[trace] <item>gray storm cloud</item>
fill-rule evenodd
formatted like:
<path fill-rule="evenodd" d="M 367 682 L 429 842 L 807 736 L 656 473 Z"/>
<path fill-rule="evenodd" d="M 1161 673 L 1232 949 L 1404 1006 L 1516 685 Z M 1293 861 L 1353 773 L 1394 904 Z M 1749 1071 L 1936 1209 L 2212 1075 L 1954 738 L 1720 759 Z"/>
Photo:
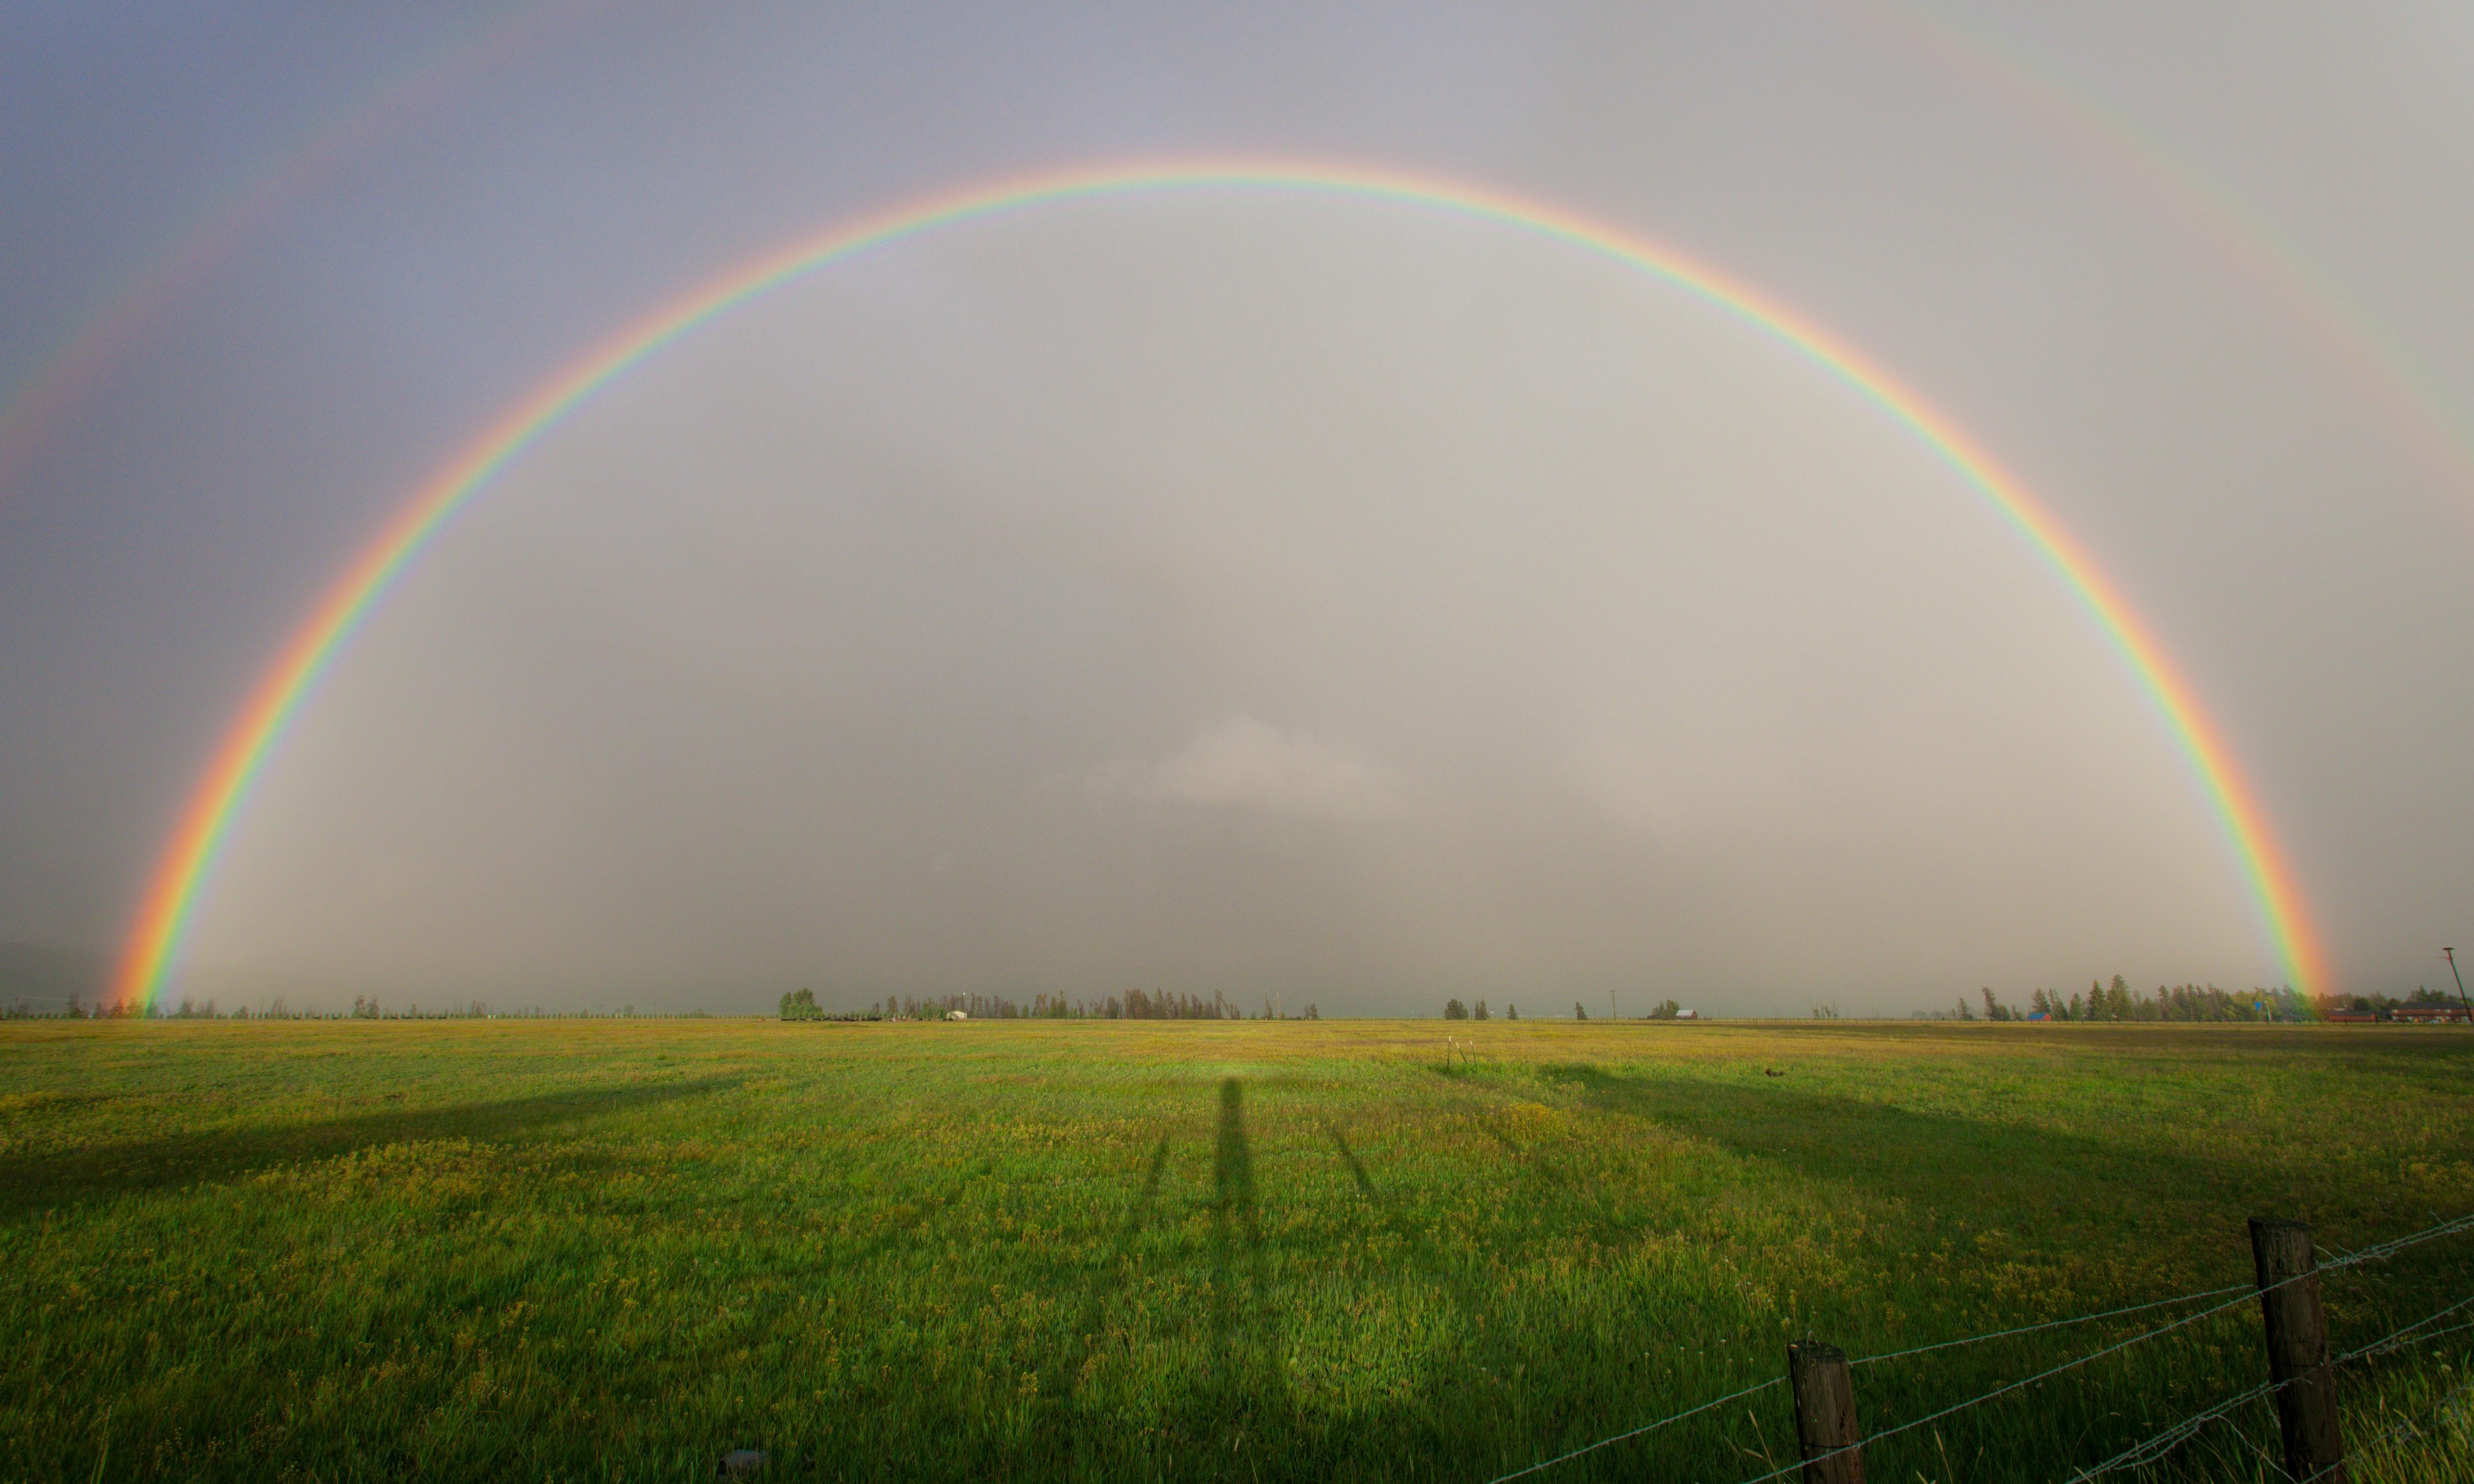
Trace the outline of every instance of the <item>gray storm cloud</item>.
<path fill-rule="evenodd" d="M 760 297 L 683 337 L 558 423 L 436 537 L 334 659 L 250 792 L 190 923 L 181 983 L 202 995 L 753 1007 L 800 983 L 846 1004 L 899 992 L 1308 993 L 1330 1012 L 1430 1011 L 1446 994 L 1674 996 L 1710 1011 L 1905 1010 L 2108 976 L 2252 986 L 2286 973 L 2220 816 L 2120 650 L 2047 559 L 1914 430 L 1758 324 L 1534 231 L 1339 194 L 1185 190 L 1046 206 L 949 224 Z M 2474 209 L 2435 183 L 2474 173 L 2474 39 L 2461 7 L 2355 13 L 1603 6 L 1178 11 L 583 9 L 530 44 L 411 89 L 376 123 L 354 108 L 500 12 L 48 13 L 0 61 L 0 387 L 34 388 L 163 253 L 193 266 L 156 309 L 126 321 L 0 475 L 0 985 L 54 996 L 109 957 L 224 728 L 321 594 L 416 487 L 563 365 L 728 267 L 920 193 L 1094 160 L 1265 154 L 1350 160 L 1499 186 L 1654 236 L 1781 299 L 1896 375 L 2022 478 L 2168 654 L 2246 775 L 2343 985 L 2411 992 L 2474 926 Z"/>

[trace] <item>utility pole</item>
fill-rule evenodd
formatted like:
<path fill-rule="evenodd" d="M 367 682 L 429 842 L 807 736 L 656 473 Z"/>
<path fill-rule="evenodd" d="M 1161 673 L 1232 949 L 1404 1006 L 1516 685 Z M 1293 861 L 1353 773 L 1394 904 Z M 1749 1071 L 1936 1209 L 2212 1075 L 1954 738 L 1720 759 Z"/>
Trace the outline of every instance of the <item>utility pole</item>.
<path fill-rule="evenodd" d="M 1618 1018 L 1615 1007 L 1615 992 L 1610 988 L 1610 1019 Z"/>
<path fill-rule="evenodd" d="M 2474 1013 L 2474 1001 L 2468 1001 L 2462 976 L 2454 961 L 2453 948 L 2443 946 L 2443 955 L 2449 963 L 2460 992 L 2461 1003 L 2465 1004 L 2470 1013 Z"/>

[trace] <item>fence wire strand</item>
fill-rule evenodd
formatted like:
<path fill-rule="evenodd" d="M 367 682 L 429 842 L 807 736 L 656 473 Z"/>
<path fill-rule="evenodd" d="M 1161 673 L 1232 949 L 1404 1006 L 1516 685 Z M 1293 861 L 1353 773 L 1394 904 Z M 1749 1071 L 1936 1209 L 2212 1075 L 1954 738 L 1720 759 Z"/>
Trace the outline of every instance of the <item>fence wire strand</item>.
<path fill-rule="evenodd" d="M 1778 1470 L 1744 1480 L 1739 1484 L 1764 1484 L 1811 1463 L 1823 1461 L 1927 1424 L 2151 1339 L 2244 1303 L 2247 1295 L 2228 1300 L 2016 1381 L 2009 1382 L 1978 1396 L 1875 1434 L 1872 1438 L 1822 1453 Z"/>
<path fill-rule="evenodd" d="M 2474 1229 L 2474 1212 L 2436 1224 L 2430 1228 L 2344 1255 L 2330 1261 L 2320 1271 L 2337 1269 L 2383 1258 L 2419 1243 Z"/>
<path fill-rule="evenodd" d="M 1865 1442 L 1877 1442 L 1919 1427 L 2156 1337 L 2242 1304 L 2248 1294 L 2225 1301 L 2018 1381 L 2011 1382 L 1975 1398 L 1879 1433 Z M 2328 1268 L 2341 1268 L 2382 1258 L 2419 1243 L 2474 1228 L 2474 1212 L 2406 1235 L 2344 1255 L 2328 1264 Z M 1740 1484 L 1766 1484 L 1805 1466 L 1861 1448 L 1866 1443 L 1856 1443 L 1745 1480 Z M 2263 1294 L 2329 1269 L 2316 1268 L 2249 1291 Z M 2273 1382 L 2266 1390 L 2276 1389 Z"/>
<path fill-rule="evenodd" d="M 2208 1424 L 2228 1415 L 2254 1400 L 2279 1391 L 2295 1376 L 2284 1381 L 2269 1381 L 2184 1419 L 2104 1462 L 2072 1475 L 2074 1483 L 2156 1460 L 2197 1434 Z M 2474 1328 L 2474 1322 L 2422 1334 L 2414 1333 L 2433 1322 L 2474 1305 L 2474 1296 L 2469 1296 L 2363 1346 L 2330 1359 L 2331 1367 L 2342 1365 L 2410 1344 L 2424 1342 L 2441 1335 Z"/>
<path fill-rule="evenodd" d="M 2235 1295 L 2225 1301 L 1963 1401 L 1875 1434 L 1872 1438 L 1740 1481 L 1744 1484 L 1766 1484 L 1807 1466 L 1920 1427 L 2232 1308 L 2249 1299 L 2309 1277 L 2385 1258 L 2418 1244 L 2474 1229 L 2474 1212 L 2405 1235 L 2343 1254 L 2316 1268 L 2262 1287 L 2244 1283 L 2158 1300 L 2118 1309 L 1927 1345 L 1850 1361 L 1852 1367 L 2148 1310 L 2199 1299 Z M 1549 1470 L 1582 1456 L 1783 1384 L 1787 1377 L 1779 1376 L 1493 1478 L 1489 1484 L 1502 1484 Z M 2269 1382 L 2194 1416 L 2109 1461 L 2073 1475 L 2074 1481 L 2090 1478 L 2165 1452 L 2223 1413 L 2278 1389 L 2283 1383 Z M 2337 1360 L 2339 1364 L 2371 1353 L 2404 1334 L 2474 1303 L 2472 1296 Z"/>
<path fill-rule="evenodd" d="M 2254 1400 L 2271 1395 L 2288 1383 L 2271 1380 L 2181 1420 L 2167 1428 L 2098 1464 L 2083 1469 L 2071 1476 L 2073 1484 L 2157 1460 L 2198 1433 L 2208 1424 L 2228 1415 Z"/>
<path fill-rule="evenodd" d="M 1963 1347 L 2024 1334 L 2118 1317 L 2200 1299 L 2219 1297 L 2227 1294 L 2255 1291 L 2252 1284 L 2241 1283 L 2211 1290 L 2191 1293 L 2101 1312 L 2045 1322 L 2014 1328 L 1928 1344 L 1901 1351 L 1867 1356 L 1849 1361 L 1851 1367 L 1880 1363 L 1942 1350 Z"/>
<path fill-rule="evenodd" d="M 1915 1354 L 2098 1320 L 2238 1291 L 2251 1292 L 2250 1284 L 2238 1285 L 2182 1295 L 2122 1308 L 1928 1345 L 1850 1361 L 1851 1366 L 1899 1359 Z M 1581 1448 L 1492 1479 L 1489 1484 L 1500 1484 L 1549 1469 L 1589 1452 L 1650 1432 L 1734 1400 L 1783 1384 L 1787 1377 L 1780 1376 Z"/>
<path fill-rule="evenodd" d="M 2440 1333 L 2454 1332 L 2470 1327 L 2462 1325 L 2429 1334 L 2408 1337 L 2425 1326 L 2474 1304 L 2474 1296 L 2469 1296 L 2376 1340 L 2336 1358 L 2333 1364 L 2342 1364 L 2407 1344 L 2434 1338 Z"/>
<path fill-rule="evenodd" d="M 1554 1458 L 1499 1476 L 1490 1484 L 1501 1484 L 1550 1469 L 1592 1451 L 1642 1435 L 1701 1413 L 1784 1383 L 1787 1377 L 1782 1376 L 1656 1421 L 1626 1432 L 1586 1445 Z"/>

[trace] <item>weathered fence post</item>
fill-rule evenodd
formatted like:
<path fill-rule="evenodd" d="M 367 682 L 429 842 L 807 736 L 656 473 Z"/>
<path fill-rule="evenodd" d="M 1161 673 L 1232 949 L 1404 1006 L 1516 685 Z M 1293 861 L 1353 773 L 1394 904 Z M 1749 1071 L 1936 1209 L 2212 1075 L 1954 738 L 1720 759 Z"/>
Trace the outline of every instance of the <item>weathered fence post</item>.
<path fill-rule="evenodd" d="M 1788 1346 L 1788 1367 L 1801 1449 L 1803 1484 L 1864 1484 L 1860 1447 L 1861 1435 L 1855 1407 L 1849 1365 L 1844 1352 L 1836 1347 L 1808 1341 Z"/>
<path fill-rule="evenodd" d="M 2251 1219 L 2248 1224 L 2261 1300 L 2267 1346 L 2288 1476 L 2316 1484 L 2346 1484 L 2333 1366 L 2309 1226 L 2303 1222 Z"/>

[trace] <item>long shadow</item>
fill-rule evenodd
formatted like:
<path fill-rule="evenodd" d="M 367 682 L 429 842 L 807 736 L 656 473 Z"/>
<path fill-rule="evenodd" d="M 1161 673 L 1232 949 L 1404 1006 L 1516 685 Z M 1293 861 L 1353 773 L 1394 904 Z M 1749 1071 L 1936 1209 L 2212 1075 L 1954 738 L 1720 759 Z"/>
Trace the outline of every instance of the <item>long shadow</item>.
<path fill-rule="evenodd" d="M 1145 1177 L 1117 1232 L 1109 1260 L 1086 1280 L 1075 1367 L 1086 1363 L 1099 1345 L 1098 1337 L 1108 1301 L 1125 1286 L 1125 1277 L 1132 1261 L 1135 1242 L 1152 1219 L 1171 1149 L 1170 1137 L 1162 1135 L 1152 1153 Z"/>
<path fill-rule="evenodd" d="M 1336 1125 L 1327 1125 L 1326 1130 L 1339 1155 L 1352 1175 L 1362 1195 L 1370 1203 L 1380 1206 L 1381 1198 L 1366 1168 Z"/>
<path fill-rule="evenodd" d="M 381 1144 L 452 1137 L 494 1139 L 702 1095 L 736 1085 L 736 1078 L 710 1079 L 600 1090 L 582 1089 L 421 1111 L 389 1110 L 307 1123 L 185 1134 L 63 1154 L 0 1156 L 0 1222 L 13 1222 L 50 1209 L 140 1191 L 229 1181 L 248 1173 L 319 1161 Z"/>
<path fill-rule="evenodd" d="M 1288 1391 L 1264 1258 L 1259 1204 L 1244 1117 L 1242 1082 L 1230 1077 L 1222 1083 L 1214 1164 L 1215 1190 L 1209 1245 L 1213 1295 L 1211 1324 L 1215 1354 L 1213 1375 L 1204 1393 L 1195 1399 L 1188 1429 L 1196 1436 L 1211 1440 L 1234 1467 L 1239 1459 L 1261 1460 L 1262 1453 L 1245 1454 L 1249 1437 L 1259 1447 L 1290 1425 L 1294 1407 Z"/>
<path fill-rule="evenodd" d="M 2185 1152 L 2148 1130 L 2128 1130 L 2121 1142 L 1997 1121 L 1923 1113 L 1773 1084 L 1752 1087 L 1692 1079 L 1613 1073 L 1593 1065 L 1564 1064 L 1543 1068 L 1540 1074 L 1576 1091 L 1594 1110 L 1648 1120 L 1755 1160 L 1784 1167 L 1814 1179 L 1846 1181 L 1942 1207 L 2033 1210 L 2052 1219 L 2052 1192 L 2065 1185 L 2078 1193 L 2076 1203 L 2240 1206 L 2289 1197 L 2281 1171 L 2230 1157 Z"/>

